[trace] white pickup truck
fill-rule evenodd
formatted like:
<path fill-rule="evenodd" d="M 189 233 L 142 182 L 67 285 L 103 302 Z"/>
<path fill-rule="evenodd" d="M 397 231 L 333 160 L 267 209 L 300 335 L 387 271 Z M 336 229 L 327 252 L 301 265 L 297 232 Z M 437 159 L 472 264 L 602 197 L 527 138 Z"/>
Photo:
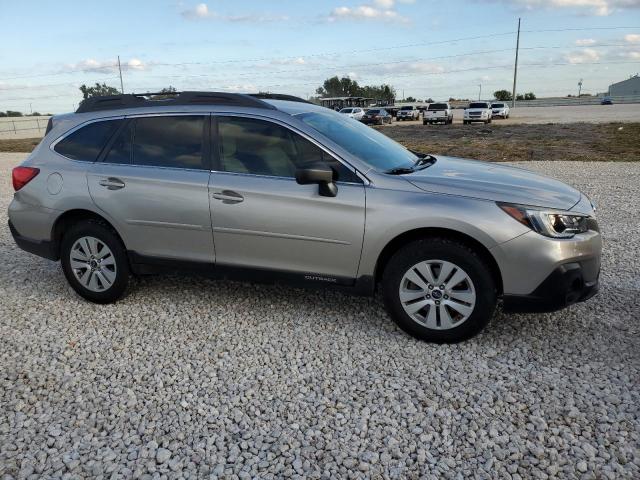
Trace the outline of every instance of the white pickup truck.
<path fill-rule="evenodd" d="M 431 103 L 428 107 L 423 114 L 423 125 L 436 123 L 453 124 L 453 111 L 451 108 L 450 104 L 446 102 L 440 103 Z"/>
<path fill-rule="evenodd" d="M 492 119 L 492 110 L 490 102 L 479 101 L 477 102 L 471 102 L 468 107 L 464 109 L 463 124 L 469 124 L 473 122 L 482 122 L 486 124 L 491 123 Z"/>
<path fill-rule="evenodd" d="M 402 106 L 398 111 L 396 116 L 397 120 L 418 120 L 420 112 L 415 106 Z"/>

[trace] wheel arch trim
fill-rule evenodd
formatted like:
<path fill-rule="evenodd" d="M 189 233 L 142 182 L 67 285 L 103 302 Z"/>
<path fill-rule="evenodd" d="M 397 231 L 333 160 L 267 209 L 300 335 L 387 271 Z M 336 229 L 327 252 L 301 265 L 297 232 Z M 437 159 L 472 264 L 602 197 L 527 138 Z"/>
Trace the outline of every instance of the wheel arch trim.
<path fill-rule="evenodd" d="M 388 241 L 378 255 L 374 270 L 374 277 L 376 285 L 380 280 L 388 262 L 395 252 L 404 246 L 414 241 L 427 238 L 435 238 L 442 237 L 452 239 L 460 242 L 475 250 L 487 264 L 496 283 L 499 296 L 503 291 L 503 276 L 501 270 L 497 261 L 489 249 L 481 242 L 469 235 L 460 231 L 449 228 L 437 227 L 423 227 L 409 230 L 398 235 Z"/>

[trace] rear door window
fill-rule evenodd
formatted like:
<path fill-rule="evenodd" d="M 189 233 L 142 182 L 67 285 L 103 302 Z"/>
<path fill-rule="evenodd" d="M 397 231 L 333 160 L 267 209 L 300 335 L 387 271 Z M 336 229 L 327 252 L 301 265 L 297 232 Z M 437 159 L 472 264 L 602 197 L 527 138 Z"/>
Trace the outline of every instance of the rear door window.
<path fill-rule="evenodd" d="M 133 164 L 139 165 L 189 169 L 207 169 L 208 165 L 204 153 L 205 120 L 205 116 L 186 116 L 160 116 L 136 118 L 133 139 Z"/>
<path fill-rule="evenodd" d="M 103 161 L 107 163 L 120 164 L 131 164 L 131 144 L 133 132 L 133 122 L 129 122 L 121 131 L 114 140 L 109 151 Z"/>
<path fill-rule="evenodd" d="M 118 120 L 96 121 L 80 128 L 61 140 L 55 145 L 54 150 L 58 153 L 68 158 L 75 160 L 91 162 L 95 162 L 102 150 L 121 124 L 123 120 Z"/>

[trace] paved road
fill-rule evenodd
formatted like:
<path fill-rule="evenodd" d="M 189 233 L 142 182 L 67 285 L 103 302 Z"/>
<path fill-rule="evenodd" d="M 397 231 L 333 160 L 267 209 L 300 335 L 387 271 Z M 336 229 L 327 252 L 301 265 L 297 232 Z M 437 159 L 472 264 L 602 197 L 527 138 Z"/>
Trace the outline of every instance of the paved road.
<path fill-rule="evenodd" d="M 496 119 L 495 121 L 501 124 L 521 124 L 569 123 L 582 122 L 597 123 L 622 122 L 640 122 L 640 104 L 621 104 L 619 105 L 603 106 L 597 105 L 571 106 L 539 107 L 519 107 L 511 111 L 510 118 L 506 120 Z M 463 109 L 455 109 L 454 114 L 454 122 L 462 123 Z M 421 122 L 407 121 L 394 122 L 391 126 L 417 124 Z"/>

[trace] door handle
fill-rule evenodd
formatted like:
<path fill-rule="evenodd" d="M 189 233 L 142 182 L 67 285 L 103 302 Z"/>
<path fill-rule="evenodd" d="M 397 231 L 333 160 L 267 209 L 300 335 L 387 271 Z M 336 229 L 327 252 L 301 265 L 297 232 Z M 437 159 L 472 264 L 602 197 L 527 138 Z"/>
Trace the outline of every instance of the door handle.
<path fill-rule="evenodd" d="M 226 204 L 239 203 L 243 201 L 244 197 L 236 192 L 228 190 L 224 190 L 221 192 L 216 192 L 212 193 L 212 198 L 223 201 Z"/>
<path fill-rule="evenodd" d="M 110 190 L 114 190 L 121 189 L 125 187 L 125 183 L 119 179 L 111 177 L 107 178 L 109 179 L 102 179 L 99 181 L 99 185 L 106 187 Z"/>

